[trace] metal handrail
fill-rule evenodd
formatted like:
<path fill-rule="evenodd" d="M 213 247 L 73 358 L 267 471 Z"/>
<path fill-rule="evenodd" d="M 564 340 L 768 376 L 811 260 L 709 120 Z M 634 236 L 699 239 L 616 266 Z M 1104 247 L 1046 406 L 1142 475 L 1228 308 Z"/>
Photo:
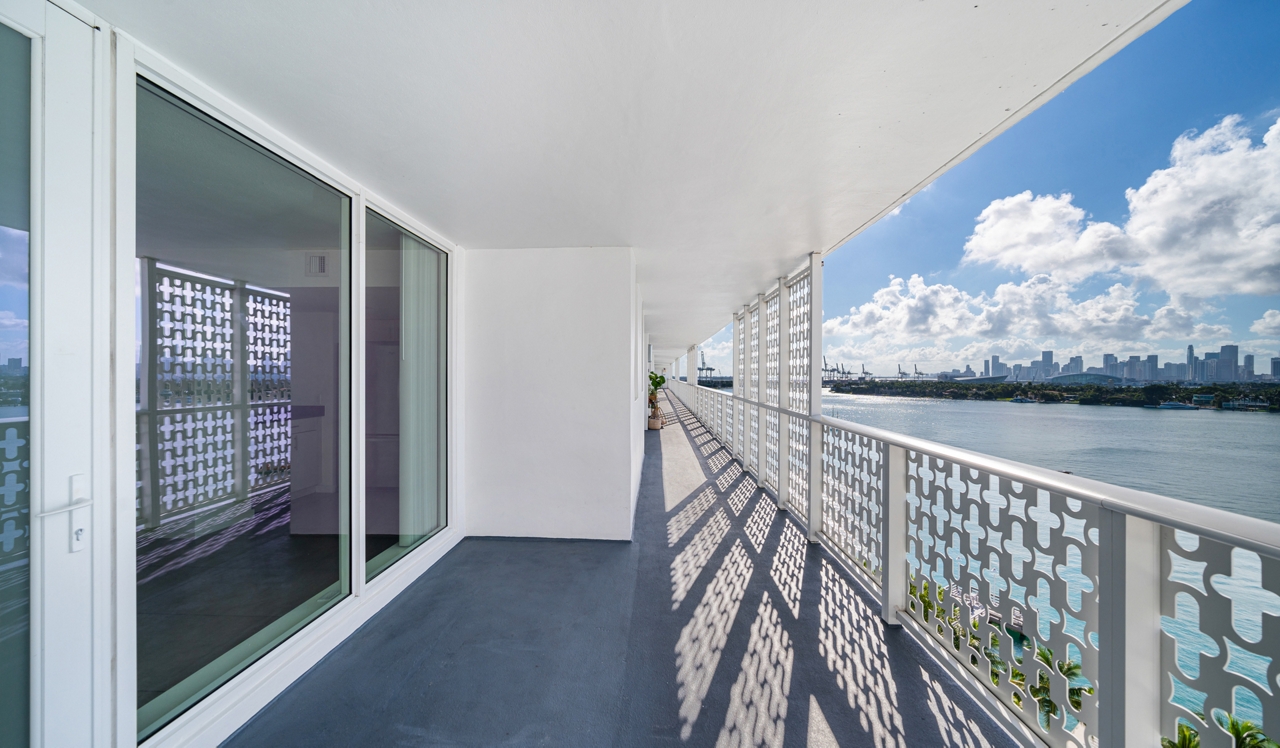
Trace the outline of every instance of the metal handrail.
<path fill-rule="evenodd" d="M 887 430 L 826 416 L 814 416 L 749 399 L 733 393 L 682 382 L 678 382 L 719 396 L 815 423 L 838 428 L 912 451 L 922 452 L 1060 493 L 1118 512 L 1234 545 L 1273 557 L 1280 557 L 1280 524 L 1174 498 L 1023 463 Z"/>

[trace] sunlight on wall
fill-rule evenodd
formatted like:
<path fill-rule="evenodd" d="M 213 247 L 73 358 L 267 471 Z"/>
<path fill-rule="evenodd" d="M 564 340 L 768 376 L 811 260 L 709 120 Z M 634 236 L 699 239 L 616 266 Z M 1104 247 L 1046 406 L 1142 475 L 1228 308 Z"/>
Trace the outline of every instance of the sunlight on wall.
<path fill-rule="evenodd" d="M 735 618 L 753 569 L 753 565 L 740 541 L 736 541 L 707 588 L 689 623 L 683 629 L 675 648 L 680 719 L 683 723 L 681 730 L 681 740 L 688 740 L 701 710 L 703 700 L 710 686 L 730 629 Z"/>
<path fill-rule="evenodd" d="M 730 523 L 724 509 L 720 508 L 686 547 L 672 562 L 671 567 L 673 610 L 677 609 L 730 528 Z"/>
<path fill-rule="evenodd" d="M 848 583 L 840 577 L 830 563 L 824 559 L 821 568 L 821 589 L 819 651 L 826 657 L 828 668 L 836 674 L 838 685 L 846 691 L 849 705 L 857 710 L 862 729 L 873 734 L 874 744 L 879 748 L 906 748 L 902 717 L 898 709 L 896 685 L 889 664 L 882 626 L 874 612 L 860 599 Z"/>
<path fill-rule="evenodd" d="M 754 748 L 758 746 L 782 747 L 792 671 L 795 654 L 789 636 L 781 624 L 781 618 L 765 592 L 751 630 L 749 645 L 743 659 L 741 672 L 730 693 L 730 704 L 725 722 L 716 744 L 717 748 Z"/>

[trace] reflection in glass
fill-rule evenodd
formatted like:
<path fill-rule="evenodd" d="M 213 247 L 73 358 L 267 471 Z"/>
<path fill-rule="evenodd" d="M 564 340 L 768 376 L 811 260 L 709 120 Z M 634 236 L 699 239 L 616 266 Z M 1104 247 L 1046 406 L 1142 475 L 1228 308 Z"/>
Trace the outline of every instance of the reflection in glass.
<path fill-rule="evenodd" d="M 446 525 L 445 401 L 446 255 L 370 211 L 366 212 L 366 540 L 367 578 L 371 578 Z"/>
<path fill-rule="evenodd" d="M 348 440 L 349 199 L 141 79 L 137 104 L 137 622 L 139 734 L 147 736 L 327 609 L 348 592 L 349 453 Z"/>
<path fill-rule="evenodd" d="M 28 38 L 0 23 L 0 746 L 28 746 L 29 632 L 29 409 L 28 362 L 30 185 L 30 111 L 31 47 Z"/>

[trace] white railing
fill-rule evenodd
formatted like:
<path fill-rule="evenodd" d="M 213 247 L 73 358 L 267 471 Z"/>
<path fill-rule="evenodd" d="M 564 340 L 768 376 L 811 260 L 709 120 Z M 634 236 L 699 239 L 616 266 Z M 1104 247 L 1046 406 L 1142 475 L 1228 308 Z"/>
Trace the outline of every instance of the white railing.
<path fill-rule="evenodd" d="M 823 543 L 849 566 L 871 594 L 879 598 L 884 621 L 903 626 L 949 667 L 994 716 L 1024 739 L 1052 746 L 1159 746 L 1161 736 L 1176 740 L 1180 723 L 1196 731 L 1204 748 L 1234 745 L 1226 729 L 1231 720 L 1249 721 L 1280 736 L 1280 525 L 823 416 L 803 407 L 814 402 L 803 369 L 783 362 L 781 386 L 740 388 L 754 398 L 673 381 L 669 388 L 777 500 L 806 526 L 811 540 Z M 762 423 L 788 438 L 752 433 Z M 764 451 L 764 458 L 748 459 L 747 444 Z M 773 314 L 779 305 L 759 300 Z"/>

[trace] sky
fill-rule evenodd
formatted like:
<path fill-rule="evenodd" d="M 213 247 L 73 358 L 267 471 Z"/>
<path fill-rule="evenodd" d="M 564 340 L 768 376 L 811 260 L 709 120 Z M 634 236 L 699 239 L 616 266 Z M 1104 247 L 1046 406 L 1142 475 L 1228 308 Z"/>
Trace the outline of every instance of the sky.
<path fill-rule="evenodd" d="M 827 256 L 824 267 L 824 351 L 829 360 L 887 375 L 916 365 L 928 372 L 971 366 L 980 373 L 984 359 L 995 353 L 1006 363 L 1025 363 L 1052 349 L 1058 362 L 1082 354 L 1086 366 L 1100 366 L 1102 354 L 1160 356 L 1160 361 L 1184 362 L 1188 343 L 1200 354 L 1230 342 L 1257 356 L 1257 371 L 1269 371 L 1269 358 L 1280 355 L 1280 42 L 1280 3 L 1273 0 L 1195 0 L 946 173 L 899 208 Z M 708 364 L 729 371 L 728 329 L 706 342 Z"/>
<path fill-rule="evenodd" d="M 29 365 L 28 355 L 29 315 L 28 273 L 28 233 L 0 225 L 0 365 L 7 364 L 8 358 L 22 358 L 24 365 Z"/>

